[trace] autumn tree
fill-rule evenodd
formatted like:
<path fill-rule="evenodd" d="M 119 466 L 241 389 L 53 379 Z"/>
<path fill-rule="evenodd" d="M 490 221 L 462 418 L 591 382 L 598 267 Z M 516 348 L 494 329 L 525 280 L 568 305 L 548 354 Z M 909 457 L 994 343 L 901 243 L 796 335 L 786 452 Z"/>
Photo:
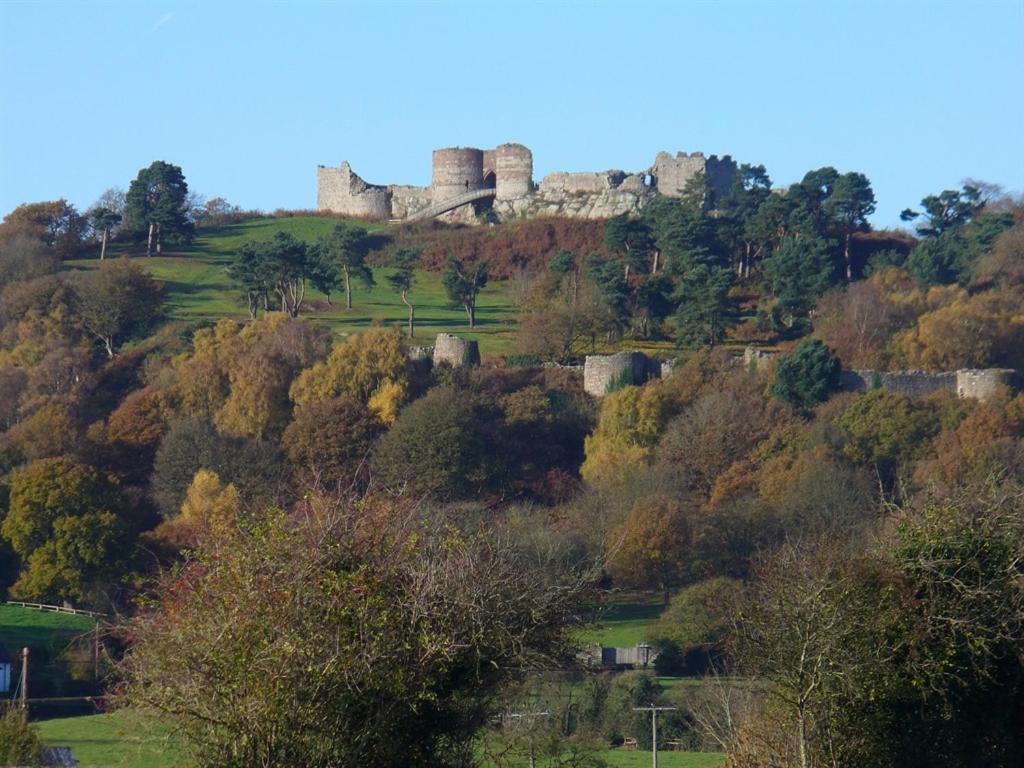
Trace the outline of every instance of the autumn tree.
<path fill-rule="evenodd" d="M 188 187 L 180 167 L 161 161 L 154 161 L 151 165 L 140 170 L 136 178 L 131 182 L 125 200 L 124 221 L 127 228 L 140 236 L 144 234 L 147 244 L 146 255 L 151 256 L 154 251 L 160 254 L 164 240 L 189 242 L 193 232 L 193 226 L 188 217 L 187 203 Z"/>
<path fill-rule="evenodd" d="M 373 328 L 362 333 L 350 335 L 335 347 L 326 360 L 303 372 L 291 387 L 290 395 L 297 405 L 348 395 L 369 406 L 380 415 L 393 420 L 398 406 L 406 399 L 411 370 L 410 361 L 403 351 L 401 333 L 396 329 Z"/>
<path fill-rule="evenodd" d="M 723 377 L 714 390 L 701 395 L 672 418 L 665 427 L 655 453 L 657 463 L 671 469 L 683 486 L 691 488 L 703 498 L 709 494 L 718 476 L 753 449 L 789 416 L 789 409 L 764 395 L 762 382 L 756 374 L 740 370 L 729 377 Z"/>
<path fill-rule="evenodd" d="M 221 483 L 234 485 L 239 491 L 243 505 L 248 508 L 266 507 L 275 503 L 285 475 L 285 468 L 277 448 L 268 442 L 219 434 L 209 423 L 186 418 L 173 424 L 161 441 L 154 460 L 154 466 L 150 481 L 150 492 L 160 511 L 168 519 L 178 515 L 185 500 L 188 488 L 200 470 L 206 469 L 216 474 Z"/>
<path fill-rule="evenodd" d="M 874 467 L 882 478 L 892 481 L 909 468 L 912 462 L 924 453 L 940 428 L 937 414 L 930 403 L 913 400 L 901 394 L 878 389 L 862 395 L 850 405 L 835 423 L 845 434 L 843 452 L 853 460 Z"/>
<path fill-rule="evenodd" d="M 141 336 L 149 330 L 162 313 L 163 287 L 141 268 L 125 259 L 115 261 L 106 262 L 97 269 L 80 275 L 75 285 L 77 315 L 83 329 L 102 343 L 108 357 L 113 358 L 117 349 L 124 341 Z"/>
<path fill-rule="evenodd" d="M 917 298 L 921 295 L 914 288 L 911 278 L 906 273 L 893 269 L 885 269 L 871 275 L 868 279 L 833 289 L 821 297 L 814 311 L 813 326 L 815 334 L 831 349 L 847 368 L 885 370 L 888 366 L 891 353 L 890 346 L 897 333 L 913 325 L 920 310 Z"/>
<path fill-rule="evenodd" d="M 450 305 L 454 307 L 462 306 L 466 312 L 470 328 L 474 328 L 476 323 L 476 313 L 477 297 L 488 281 L 488 263 L 484 261 L 479 262 L 472 268 L 465 267 L 459 259 L 449 258 L 446 270 L 442 277 L 442 282 L 445 288 Z"/>
<path fill-rule="evenodd" d="M 646 466 L 669 417 L 669 409 L 664 391 L 656 386 L 634 387 L 630 386 L 609 394 L 602 399 L 598 423 L 594 432 L 584 440 L 586 459 L 581 469 L 582 477 L 592 484 L 609 484 L 620 482 Z"/>
<path fill-rule="evenodd" d="M 529 669 L 561 666 L 573 657 L 572 634 L 586 580 L 556 552 L 529 550 L 490 533 L 460 533 L 443 519 L 421 522 L 394 503 L 379 509 L 320 505 L 304 518 L 267 515 L 197 548 L 181 568 L 167 573 L 157 586 L 152 610 L 144 611 L 125 628 L 132 641 L 122 665 L 126 702 L 169 718 L 202 765 L 247 766 L 456 766 L 472 759 L 477 734 L 492 716 L 499 692 Z"/>
<path fill-rule="evenodd" d="M 574 358 L 586 351 L 594 351 L 598 340 L 617 328 L 616 318 L 592 281 L 572 271 L 544 274 L 534 280 L 523 299 L 519 319 L 519 327 L 516 337 L 516 350 L 521 353 L 564 362 Z"/>
<path fill-rule="evenodd" d="M 399 249 L 392 256 L 393 273 L 386 278 L 393 291 L 399 294 L 402 301 L 408 308 L 408 317 L 407 336 L 411 339 L 415 337 L 415 307 L 408 298 L 416 279 L 414 269 L 420 258 L 419 252 L 407 249 Z"/>
<path fill-rule="evenodd" d="M 61 260 L 76 256 L 81 251 L 83 238 L 89 223 L 67 200 L 62 198 L 55 201 L 22 204 L 5 216 L 0 226 L 0 241 L 22 238 L 37 242 L 49 249 Z"/>
<path fill-rule="evenodd" d="M 690 508 L 685 500 L 673 499 L 663 495 L 654 495 L 639 499 L 629 512 L 623 524 L 612 533 L 608 546 L 610 555 L 608 570 L 618 586 L 638 588 L 657 588 L 662 594 L 667 607 L 672 590 L 687 577 L 691 564 L 687 555 L 694 538 L 694 527 Z"/>
<path fill-rule="evenodd" d="M 289 459 L 302 475 L 304 482 L 311 487 L 330 491 L 353 485 L 366 478 L 369 469 L 371 449 L 384 428 L 380 419 L 363 403 L 348 394 L 333 398 L 308 402 L 296 410 L 294 419 L 285 431 L 282 440 L 282 446 Z"/>
<path fill-rule="evenodd" d="M 196 473 L 186 492 L 185 499 L 181 508 L 181 519 L 189 525 L 207 528 L 215 532 L 223 533 L 238 523 L 241 512 L 241 496 L 232 483 L 223 484 L 215 472 L 205 469 L 199 469 Z"/>

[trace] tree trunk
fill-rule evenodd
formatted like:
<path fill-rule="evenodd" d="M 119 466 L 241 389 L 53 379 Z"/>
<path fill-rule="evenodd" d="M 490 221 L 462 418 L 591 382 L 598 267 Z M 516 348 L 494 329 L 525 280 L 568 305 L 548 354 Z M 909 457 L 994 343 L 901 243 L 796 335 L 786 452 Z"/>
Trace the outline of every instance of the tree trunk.
<path fill-rule="evenodd" d="M 850 248 L 851 244 L 852 233 L 847 233 L 845 238 L 844 257 L 846 265 L 846 277 L 848 281 L 852 281 L 852 269 Z"/>
<path fill-rule="evenodd" d="M 109 228 L 104 228 L 102 233 L 101 246 L 101 250 L 100 259 L 103 260 L 105 259 L 105 254 L 107 246 Z"/>
<path fill-rule="evenodd" d="M 653 249 L 652 268 L 651 274 L 656 275 L 658 271 L 659 267 L 659 263 L 660 253 L 657 248 Z"/>
<path fill-rule="evenodd" d="M 407 300 L 407 291 L 401 291 L 401 298 L 404 304 L 405 303 L 409 310 L 408 321 L 408 328 L 407 332 L 408 338 L 413 339 L 414 337 L 414 321 L 415 307 Z"/>
<path fill-rule="evenodd" d="M 157 255 L 160 255 L 162 251 L 162 243 L 161 228 L 159 224 L 156 224 L 156 251 Z"/>
<path fill-rule="evenodd" d="M 152 255 L 152 247 L 154 236 L 155 222 L 150 222 L 148 231 L 146 256 L 149 257 Z"/>
<path fill-rule="evenodd" d="M 806 729 L 806 715 L 801 706 L 801 710 L 798 714 L 798 736 L 799 740 L 798 747 L 800 764 L 801 768 L 808 768 L 808 758 L 806 746 L 806 740 L 807 736 Z"/>
<path fill-rule="evenodd" d="M 112 337 L 103 337 L 103 342 L 109 359 L 113 359 L 115 355 L 113 347 L 113 341 Z"/>
<path fill-rule="evenodd" d="M 466 310 L 470 328 L 475 328 L 475 303 L 466 303 L 464 306 Z"/>

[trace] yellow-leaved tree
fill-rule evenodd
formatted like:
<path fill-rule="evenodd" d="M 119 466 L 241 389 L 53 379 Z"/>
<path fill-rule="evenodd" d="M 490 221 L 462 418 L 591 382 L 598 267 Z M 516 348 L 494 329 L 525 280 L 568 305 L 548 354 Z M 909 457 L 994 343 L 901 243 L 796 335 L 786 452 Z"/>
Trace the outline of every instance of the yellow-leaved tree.
<path fill-rule="evenodd" d="M 226 531 L 235 525 L 241 512 L 241 501 L 239 493 L 233 484 L 224 485 L 216 473 L 206 469 L 200 469 L 196 473 L 189 487 L 181 509 L 181 521 L 190 526 L 209 529 L 213 531 Z"/>
<path fill-rule="evenodd" d="M 298 405 L 331 399 L 344 395 L 350 396 L 369 406 L 384 423 L 393 423 L 399 409 L 406 400 L 412 365 L 402 348 L 402 334 L 398 328 L 373 328 L 362 333 L 350 335 L 334 348 L 327 359 L 302 372 L 291 387 L 290 394 L 293 401 Z"/>
<path fill-rule="evenodd" d="M 653 384 L 642 387 L 629 386 L 608 395 L 602 401 L 598 424 L 593 433 L 585 439 L 585 461 L 581 468 L 582 477 L 591 485 L 614 484 L 621 483 L 639 469 L 646 465 L 669 416 L 668 402 L 662 387 Z"/>

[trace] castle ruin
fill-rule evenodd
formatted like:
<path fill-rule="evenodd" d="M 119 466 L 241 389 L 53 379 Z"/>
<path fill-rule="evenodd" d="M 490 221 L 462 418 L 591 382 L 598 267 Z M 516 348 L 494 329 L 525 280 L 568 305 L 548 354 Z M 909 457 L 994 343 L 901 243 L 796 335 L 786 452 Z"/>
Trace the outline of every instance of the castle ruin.
<path fill-rule="evenodd" d="M 507 143 L 490 150 L 461 147 L 438 149 L 433 152 L 431 186 L 369 184 L 354 172 L 346 160 L 337 168 L 318 166 L 318 210 L 367 219 L 413 221 L 436 217 L 451 221 L 473 222 L 483 210 L 499 221 L 523 217 L 554 216 L 589 219 L 603 219 L 622 214 L 636 214 L 656 195 L 680 197 L 688 182 L 704 172 L 717 199 L 727 193 L 735 175 L 736 165 L 730 157 L 704 156 L 701 152 L 671 154 L 660 151 L 650 169 L 631 173 L 619 170 L 580 173 L 554 172 L 544 177 L 538 186 L 533 183 L 533 153 L 521 144 Z"/>

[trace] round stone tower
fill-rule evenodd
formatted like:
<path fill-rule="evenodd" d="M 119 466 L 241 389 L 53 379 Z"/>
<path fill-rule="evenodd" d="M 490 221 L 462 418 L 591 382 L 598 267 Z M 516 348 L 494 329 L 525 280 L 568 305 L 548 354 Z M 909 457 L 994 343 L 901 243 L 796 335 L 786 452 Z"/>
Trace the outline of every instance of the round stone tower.
<path fill-rule="evenodd" d="M 526 147 L 520 144 L 509 143 L 498 146 L 494 151 L 494 156 L 496 183 L 496 199 L 500 200 L 524 197 L 529 193 L 533 175 L 532 152 Z"/>
<path fill-rule="evenodd" d="M 483 189 L 483 151 L 479 149 L 458 147 L 433 150 L 432 201 L 436 203 L 455 197 L 468 191 Z"/>

